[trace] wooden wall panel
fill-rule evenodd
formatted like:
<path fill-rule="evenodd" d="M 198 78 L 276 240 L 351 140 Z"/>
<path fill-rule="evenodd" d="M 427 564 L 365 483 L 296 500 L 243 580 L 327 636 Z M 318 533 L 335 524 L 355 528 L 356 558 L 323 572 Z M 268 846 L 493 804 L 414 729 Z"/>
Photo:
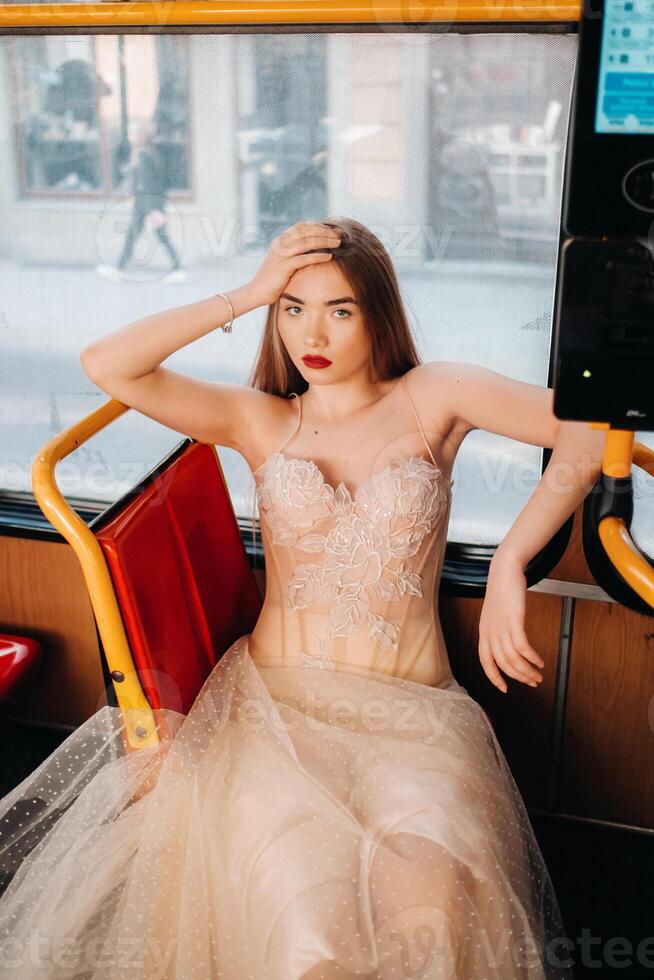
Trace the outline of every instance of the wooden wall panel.
<path fill-rule="evenodd" d="M 576 600 L 561 770 L 557 809 L 566 812 L 650 827 L 654 827 L 654 620 L 615 603 Z"/>
<path fill-rule="evenodd" d="M 71 725 L 79 725 L 106 703 L 106 698 L 93 612 L 78 560 L 69 544 L 0 535 L 0 630 L 33 636 L 43 644 L 44 664 L 41 676 L 33 690 L 27 692 L 20 709 L 13 712 L 25 719 Z"/>
<path fill-rule="evenodd" d="M 529 805 L 544 808 L 549 780 L 552 725 L 562 599 L 558 597 L 528 591 L 525 628 L 530 642 L 545 661 L 542 683 L 536 689 L 504 674 L 508 688 L 506 695 L 499 691 L 487 677 L 479 659 L 478 648 L 478 626 L 483 600 L 440 596 L 441 621 L 454 675 L 474 699 L 479 702 L 488 714 L 518 786 Z"/>

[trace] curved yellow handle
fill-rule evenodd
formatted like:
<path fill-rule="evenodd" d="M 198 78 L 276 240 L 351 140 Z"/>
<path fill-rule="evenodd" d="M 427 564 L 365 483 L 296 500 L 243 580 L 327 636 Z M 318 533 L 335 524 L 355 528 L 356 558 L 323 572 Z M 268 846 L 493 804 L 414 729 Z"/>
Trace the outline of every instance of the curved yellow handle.
<path fill-rule="evenodd" d="M 623 520 L 615 516 L 607 516 L 600 521 L 598 527 L 599 538 L 609 559 L 622 577 L 638 596 L 654 608 L 654 569 L 639 550 Z M 630 477 L 633 463 L 654 476 L 654 452 L 642 443 L 634 441 L 634 432 L 629 430 L 615 430 L 608 428 L 602 468 L 604 475 L 615 478 Z"/>
<path fill-rule="evenodd" d="M 114 686 L 119 706 L 123 715 L 130 748 L 154 747 L 160 741 L 152 708 L 144 694 L 132 656 L 110 574 L 101 548 L 93 533 L 69 505 L 58 488 L 55 475 L 56 464 L 128 410 L 128 406 L 112 399 L 46 443 L 39 452 L 32 465 L 32 490 L 39 506 L 46 517 L 72 547 L 80 562 L 100 634 L 109 670 L 114 678 Z"/>
<path fill-rule="evenodd" d="M 620 574 L 634 591 L 645 601 L 654 608 L 654 570 L 639 551 L 622 519 L 613 516 L 609 516 L 600 521 L 598 531 L 601 542 L 609 558 Z"/>

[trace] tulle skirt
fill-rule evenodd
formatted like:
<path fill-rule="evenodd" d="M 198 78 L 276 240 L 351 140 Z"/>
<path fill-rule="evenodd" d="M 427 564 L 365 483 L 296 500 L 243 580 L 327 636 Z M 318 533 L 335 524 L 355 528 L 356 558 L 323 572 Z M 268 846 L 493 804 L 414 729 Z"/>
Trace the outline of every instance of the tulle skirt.
<path fill-rule="evenodd" d="M 169 736 L 156 747 L 125 753 L 120 709 L 106 706 L 75 731 L 36 771 L 0 802 L 0 868 L 6 887 L 0 898 L 0 978 L 59 978 L 195 980 L 318 980 L 322 978 L 509 980 L 570 977 L 557 899 L 522 800 L 485 712 L 455 680 L 439 688 L 365 669 L 350 671 L 276 658 L 253 661 L 247 635 L 234 642 L 208 678 L 188 715 L 159 712 Z"/>

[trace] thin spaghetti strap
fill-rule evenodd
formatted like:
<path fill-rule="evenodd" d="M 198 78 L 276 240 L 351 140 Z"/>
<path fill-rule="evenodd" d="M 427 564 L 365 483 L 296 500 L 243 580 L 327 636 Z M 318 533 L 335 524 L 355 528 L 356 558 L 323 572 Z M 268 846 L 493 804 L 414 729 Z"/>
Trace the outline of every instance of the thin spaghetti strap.
<path fill-rule="evenodd" d="M 401 380 L 403 384 L 417 422 L 422 436 L 433 463 L 436 467 L 437 464 L 425 435 L 421 421 L 412 399 L 405 381 L 405 375 L 402 375 Z"/>
<path fill-rule="evenodd" d="M 281 453 L 290 440 L 297 432 L 299 428 L 301 420 L 301 400 L 297 393 L 293 392 L 290 397 L 296 397 L 298 404 L 298 421 L 295 429 L 280 448 L 276 451 Z M 252 540 L 254 553 L 256 553 L 255 516 L 253 513 L 252 528 Z M 257 514 L 258 512 L 258 504 L 256 492 L 255 492 L 253 500 L 257 506 Z M 260 471 L 261 467 L 256 472 Z"/>
<path fill-rule="evenodd" d="M 291 393 L 291 397 L 295 397 L 297 400 L 298 410 L 298 414 L 297 423 L 295 429 L 283 444 L 276 452 L 282 452 L 287 445 L 290 440 L 294 437 L 299 429 L 301 422 L 302 412 L 301 399 L 296 392 Z"/>

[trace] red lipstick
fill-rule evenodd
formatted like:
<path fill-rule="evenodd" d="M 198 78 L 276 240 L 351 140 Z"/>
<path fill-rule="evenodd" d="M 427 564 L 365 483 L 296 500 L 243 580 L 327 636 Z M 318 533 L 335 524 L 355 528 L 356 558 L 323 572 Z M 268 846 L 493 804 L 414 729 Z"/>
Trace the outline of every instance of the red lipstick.
<path fill-rule="evenodd" d="M 328 367 L 333 362 L 323 357 L 315 355 L 305 355 L 302 360 L 308 367 L 315 368 L 321 368 Z"/>

